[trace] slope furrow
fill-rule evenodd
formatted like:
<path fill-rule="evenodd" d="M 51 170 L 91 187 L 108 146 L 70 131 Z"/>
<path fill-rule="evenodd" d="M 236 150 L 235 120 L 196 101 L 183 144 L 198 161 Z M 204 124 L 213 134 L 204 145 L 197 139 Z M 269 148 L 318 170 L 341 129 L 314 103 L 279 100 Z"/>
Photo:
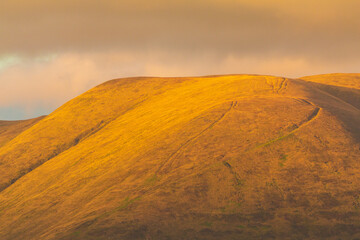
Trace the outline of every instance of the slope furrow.
<path fill-rule="evenodd" d="M 302 121 L 297 125 L 294 125 L 294 129 L 288 133 L 277 138 L 271 140 L 265 143 L 259 145 L 255 148 L 267 146 L 273 143 L 286 138 L 290 136 L 298 131 L 305 126 L 311 123 L 318 115 L 321 109 L 321 108 L 315 105 L 311 102 L 307 100 L 299 98 L 291 98 L 295 100 L 300 100 L 300 102 L 303 102 L 310 105 L 314 106 L 315 108 L 308 116 L 307 118 Z"/>
<path fill-rule="evenodd" d="M 182 150 L 183 150 L 198 138 L 217 124 L 223 119 L 224 119 L 227 114 L 235 107 L 237 103 L 236 101 L 232 101 L 228 110 L 227 110 L 216 120 L 203 130 L 194 136 L 189 139 L 178 148 L 175 152 L 171 154 L 169 158 L 164 161 L 160 166 L 156 173 L 166 173 L 167 170 L 171 168 L 173 162 Z"/>

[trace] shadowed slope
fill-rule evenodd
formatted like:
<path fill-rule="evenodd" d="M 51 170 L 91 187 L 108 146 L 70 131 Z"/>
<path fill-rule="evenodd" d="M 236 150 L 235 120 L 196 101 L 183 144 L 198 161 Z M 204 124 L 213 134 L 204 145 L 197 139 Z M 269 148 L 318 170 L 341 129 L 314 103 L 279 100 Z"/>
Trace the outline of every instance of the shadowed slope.
<path fill-rule="evenodd" d="M 19 179 L 0 193 L 0 239 L 219 239 L 324 238 L 356 238 L 360 229 L 358 212 L 360 191 L 359 139 L 359 114 L 354 106 L 305 81 L 265 76 L 236 76 L 172 79 L 152 78 L 117 80 L 106 83 L 74 99 L 34 126 L 18 136 L 4 148 L 0 149 L 0 170 L 5 173 L 7 168 L 11 173 L 2 178 L 6 183 L 27 160 L 42 163 L 42 157 L 65 144 L 57 153 L 31 172 L 24 172 Z"/>
<path fill-rule="evenodd" d="M 319 97 L 314 94 L 310 97 L 320 100 L 320 104 L 325 104 L 332 112 L 332 113 L 344 123 L 346 128 L 352 133 L 352 135 L 360 141 L 360 126 L 359 122 L 360 116 L 360 74 L 329 74 L 327 75 L 322 75 L 306 77 L 302 79 L 312 82 L 307 83 L 308 86 L 319 90 L 324 94 L 328 95 L 328 98 L 323 99 L 319 99 Z"/>
<path fill-rule="evenodd" d="M 331 74 L 327 74 L 310 76 L 302 77 L 301 79 L 308 81 L 325 84 L 327 85 L 331 85 L 350 88 L 355 89 L 360 89 L 360 74 L 356 73 L 351 74 L 341 73 L 335 73 Z"/>
<path fill-rule="evenodd" d="M 314 76 L 304 77 L 302 79 L 313 82 L 314 86 L 338 98 L 355 107 L 360 110 L 360 74 L 328 74 L 326 75 L 318 75 Z"/>

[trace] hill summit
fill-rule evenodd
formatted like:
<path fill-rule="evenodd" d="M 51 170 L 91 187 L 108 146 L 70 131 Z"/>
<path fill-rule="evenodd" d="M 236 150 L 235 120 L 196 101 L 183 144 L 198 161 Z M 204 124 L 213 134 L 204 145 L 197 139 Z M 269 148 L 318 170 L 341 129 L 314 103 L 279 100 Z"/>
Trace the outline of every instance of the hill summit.
<path fill-rule="evenodd" d="M 360 74 L 330 74 L 293 79 L 271 76 L 243 75 L 173 78 L 142 77 L 111 80 L 92 89 L 68 102 L 47 116 L 22 122 L 0 122 L 0 240 L 27 239 L 70 239 L 320 239 L 353 239 L 360 237 Z"/>

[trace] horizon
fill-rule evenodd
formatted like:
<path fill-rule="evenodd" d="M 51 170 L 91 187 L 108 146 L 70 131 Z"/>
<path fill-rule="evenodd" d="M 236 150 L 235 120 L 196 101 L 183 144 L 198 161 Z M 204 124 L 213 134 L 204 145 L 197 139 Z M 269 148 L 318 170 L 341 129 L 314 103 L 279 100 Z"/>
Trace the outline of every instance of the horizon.
<path fill-rule="evenodd" d="M 100 83 L 90 88 L 85 90 L 81 93 L 79 95 L 83 94 L 89 90 L 100 85 L 109 81 L 120 79 L 144 78 L 201 78 L 211 77 L 234 76 L 239 76 L 243 75 L 256 76 L 263 76 L 282 77 L 288 79 L 300 79 L 305 77 L 314 76 L 328 75 L 345 74 L 360 74 L 360 73 L 343 73 L 338 72 L 334 73 L 326 73 L 310 75 L 298 77 L 289 77 L 277 75 L 248 74 L 244 73 L 238 74 L 226 74 L 212 75 L 190 76 L 165 76 L 161 77 L 157 76 L 133 76 L 117 78 L 110 79 Z M 17 118 L 16 116 L 24 116 L 24 112 L 20 109 L 11 107 L 5 108 L 0 108 L 0 113 L 7 113 L 6 110 L 8 110 L 8 116 L 15 116 L 15 118 L 6 118 L 0 119 L 0 121 L 15 121 L 28 120 L 46 116 L 50 114 L 64 104 L 73 99 L 66 100 L 58 106 L 51 110 L 47 109 L 48 110 L 41 109 L 41 108 L 34 112 L 31 117 L 27 118 L 25 117 L 21 117 Z"/>

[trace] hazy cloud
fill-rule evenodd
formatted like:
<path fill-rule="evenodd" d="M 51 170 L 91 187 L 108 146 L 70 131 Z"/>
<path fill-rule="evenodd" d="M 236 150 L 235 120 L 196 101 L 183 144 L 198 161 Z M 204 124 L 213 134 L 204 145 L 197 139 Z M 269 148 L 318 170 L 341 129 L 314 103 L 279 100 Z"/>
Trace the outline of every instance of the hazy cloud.
<path fill-rule="evenodd" d="M 33 116 L 31 109 L 48 109 L 47 113 L 67 100 L 95 85 L 112 78 L 139 75 L 170 76 L 236 73 L 252 73 L 297 76 L 329 72 L 360 72 L 358 57 L 360 53 L 360 19 L 358 15 L 360 0 L 343 0 L 223 0 L 174 1 L 156 0 L 152 1 L 138 0 L 127 1 L 73 0 L 54 1 L 42 0 L 5 0 L 0 2 L 0 107 L 19 106 L 27 110 L 27 116 Z M 8 112 L 0 110 L 0 118 L 4 118 Z"/>

